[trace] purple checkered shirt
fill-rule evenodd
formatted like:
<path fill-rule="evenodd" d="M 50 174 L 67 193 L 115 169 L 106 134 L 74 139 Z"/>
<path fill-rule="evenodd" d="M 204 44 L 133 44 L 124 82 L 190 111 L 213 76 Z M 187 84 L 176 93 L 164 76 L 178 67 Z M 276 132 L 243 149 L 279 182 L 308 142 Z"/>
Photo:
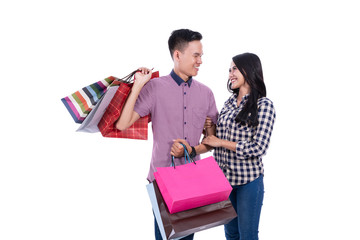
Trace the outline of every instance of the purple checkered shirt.
<path fill-rule="evenodd" d="M 215 124 L 216 123 L 218 114 L 213 93 L 207 86 L 191 78 L 185 83 L 173 70 L 170 75 L 150 80 L 143 88 L 140 93 L 136 103 L 134 109 L 141 117 L 151 114 L 153 137 L 153 147 L 148 180 L 153 182 L 154 178 L 153 174 L 156 170 L 156 167 L 166 167 L 171 165 L 171 157 L 170 153 L 173 140 L 178 139 L 184 139 L 192 146 L 200 145 L 199 144 L 206 117 L 209 116 Z M 175 165 L 184 164 L 184 158 L 175 159 Z M 199 155 L 194 159 L 199 160 Z"/>

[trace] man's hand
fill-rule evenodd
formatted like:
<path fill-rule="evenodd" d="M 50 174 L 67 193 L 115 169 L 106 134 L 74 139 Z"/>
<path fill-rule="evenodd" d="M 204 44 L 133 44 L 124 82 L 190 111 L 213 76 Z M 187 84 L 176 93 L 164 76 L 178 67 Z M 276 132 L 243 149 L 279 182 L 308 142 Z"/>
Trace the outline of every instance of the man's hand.
<path fill-rule="evenodd" d="M 172 141 L 174 141 L 174 142 L 171 148 L 171 155 L 178 158 L 184 156 L 184 148 L 180 143 L 184 144 L 186 146 L 186 150 L 187 148 L 189 155 L 192 151 L 192 149 L 191 147 L 186 140 L 182 139 L 177 139 Z"/>
<path fill-rule="evenodd" d="M 122 131 L 130 127 L 134 122 L 140 118 L 139 114 L 136 112 L 134 110 L 135 103 L 142 88 L 151 78 L 152 74 L 152 70 L 143 67 L 138 69 L 138 72 L 135 73 L 135 79 L 134 84 L 122 110 L 120 117 L 117 121 L 116 124 L 116 128 Z"/>
<path fill-rule="evenodd" d="M 142 88 L 151 78 L 152 74 L 152 70 L 149 69 L 144 67 L 142 67 L 137 70 L 139 71 L 135 73 L 135 79 L 133 88 L 134 87 L 138 87 Z"/>

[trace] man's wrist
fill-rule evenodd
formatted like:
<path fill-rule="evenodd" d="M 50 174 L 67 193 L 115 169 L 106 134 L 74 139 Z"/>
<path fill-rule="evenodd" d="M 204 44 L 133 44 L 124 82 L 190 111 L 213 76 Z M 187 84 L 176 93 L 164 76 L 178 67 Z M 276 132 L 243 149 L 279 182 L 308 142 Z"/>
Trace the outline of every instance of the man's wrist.
<path fill-rule="evenodd" d="M 192 151 L 191 152 L 189 155 L 191 159 L 194 159 L 195 158 L 197 154 L 196 153 L 195 147 L 191 146 Z"/>
<path fill-rule="evenodd" d="M 144 85 L 140 84 L 134 84 L 131 89 L 131 91 L 140 92 L 142 89 Z"/>

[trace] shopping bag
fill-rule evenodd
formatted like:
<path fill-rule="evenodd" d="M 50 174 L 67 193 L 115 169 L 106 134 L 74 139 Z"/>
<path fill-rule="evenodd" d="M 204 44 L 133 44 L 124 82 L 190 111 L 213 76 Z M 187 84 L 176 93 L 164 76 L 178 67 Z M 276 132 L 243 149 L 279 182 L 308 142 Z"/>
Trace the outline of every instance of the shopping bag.
<path fill-rule="evenodd" d="M 232 188 L 230 184 L 215 160 L 211 155 L 210 157 L 199 160 L 195 162 L 174 167 L 158 167 L 154 175 L 162 195 L 165 201 L 170 213 L 174 213 L 226 200 L 229 196 L 232 190 Z"/>
<path fill-rule="evenodd" d="M 85 87 L 80 90 L 73 93 L 61 99 L 66 108 L 76 123 L 82 123 L 87 116 L 99 101 L 106 91 L 108 86 L 113 82 L 116 78 L 112 76 L 109 77 Z"/>
<path fill-rule="evenodd" d="M 115 80 L 108 86 L 107 90 L 102 97 L 85 119 L 81 124 L 77 131 L 81 132 L 85 132 L 92 133 L 99 132 L 98 124 L 115 93 L 121 83 L 132 83 L 133 81 L 132 76 L 133 78 L 134 74 L 139 70 L 135 70 L 126 76 L 120 79 L 119 78 L 115 78 Z"/>
<path fill-rule="evenodd" d="M 98 124 L 98 127 L 102 135 L 105 137 L 121 138 L 140 139 L 147 140 L 148 132 L 148 124 L 151 120 L 150 114 L 139 119 L 131 126 L 127 129 L 122 131 L 117 129 L 115 125 L 116 122 L 120 116 L 123 107 L 133 85 L 132 83 L 119 83 L 115 93 L 106 110 Z M 152 73 L 151 79 L 159 77 L 159 71 Z"/>
<path fill-rule="evenodd" d="M 237 215 L 229 199 L 216 203 L 172 214 L 168 210 L 155 180 L 151 183 L 147 185 L 147 189 L 157 223 L 163 239 L 179 239 L 193 233 L 197 232 L 221 225 L 226 224 L 236 217 Z"/>
<path fill-rule="evenodd" d="M 115 79 L 110 85 L 100 100 L 90 112 L 77 130 L 79 132 L 85 132 L 92 133 L 99 132 L 98 124 L 115 93 L 120 83 L 119 79 Z"/>

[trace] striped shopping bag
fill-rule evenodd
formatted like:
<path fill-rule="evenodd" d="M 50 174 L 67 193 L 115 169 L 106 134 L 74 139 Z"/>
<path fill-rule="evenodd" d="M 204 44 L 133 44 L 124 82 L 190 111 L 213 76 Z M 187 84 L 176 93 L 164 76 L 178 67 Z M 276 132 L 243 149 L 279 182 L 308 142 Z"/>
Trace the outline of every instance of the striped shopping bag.
<path fill-rule="evenodd" d="M 102 97 L 106 91 L 108 86 L 115 80 L 118 78 L 115 77 L 111 76 L 102 80 L 94 83 L 81 89 L 81 90 L 74 92 L 74 93 L 63 98 L 61 100 L 65 106 L 76 123 L 82 123 L 87 116 L 94 107 L 99 101 Z"/>

